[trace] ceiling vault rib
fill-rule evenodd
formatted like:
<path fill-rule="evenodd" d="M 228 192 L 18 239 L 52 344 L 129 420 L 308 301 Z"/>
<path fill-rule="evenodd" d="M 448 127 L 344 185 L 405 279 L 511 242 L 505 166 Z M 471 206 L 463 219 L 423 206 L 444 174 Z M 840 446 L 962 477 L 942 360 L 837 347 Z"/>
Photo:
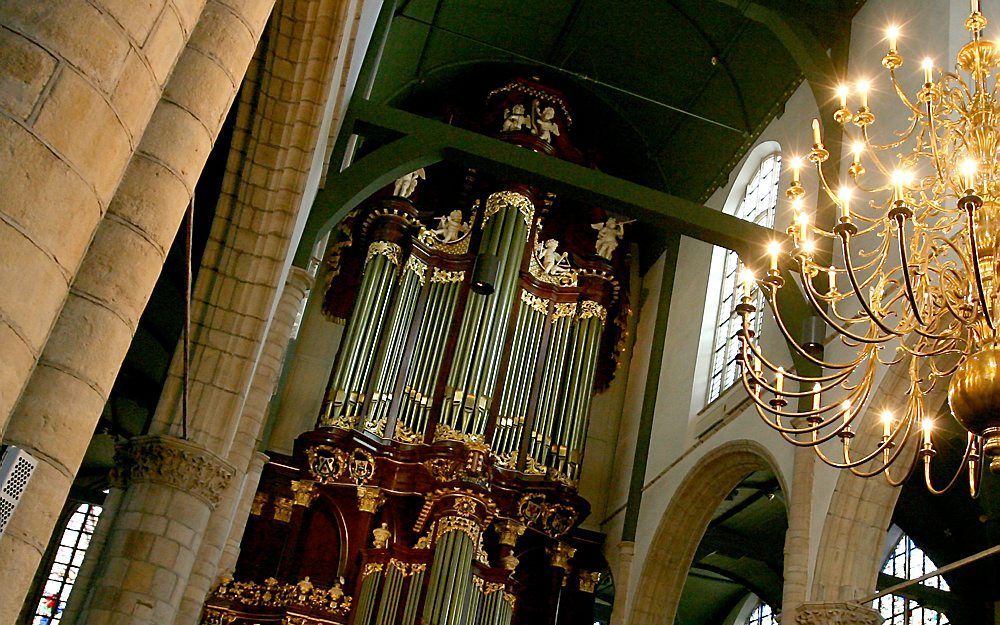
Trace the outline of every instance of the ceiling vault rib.
<path fill-rule="evenodd" d="M 409 15 L 400 15 L 401 18 L 415 22 L 483 46 L 529 63 L 534 64 L 588 83 L 614 91 L 680 114 L 688 116 L 738 134 L 746 137 L 746 131 L 727 124 L 669 104 L 625 88 L 570 70 L 549 63 L 476 38 L 440 25 L 436 26 L 429 22 Z"/>

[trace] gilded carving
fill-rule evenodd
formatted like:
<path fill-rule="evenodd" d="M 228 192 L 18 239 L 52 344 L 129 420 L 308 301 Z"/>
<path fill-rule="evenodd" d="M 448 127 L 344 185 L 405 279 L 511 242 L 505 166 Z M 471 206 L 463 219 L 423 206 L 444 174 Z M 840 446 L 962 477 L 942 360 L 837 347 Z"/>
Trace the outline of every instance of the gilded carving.
<path fill-rule="evenodd" d="M 359 509 L 363 512 L 375 514 L 384 502 L 385 498 L 380 487 L 358 485 L 357 489 L 359 504 Z"/>
<path fill-rule="evenodd" d="M 549 300 L 542 298 L 531 293 L 524 289 L 521 290 L 521 301 L 528 306 L 537 312 L 544 315 L 548 313 L 548 308 Z"/>
<path fill-rule="evenodd" d="M 573 527 L 577 519 L 577 512 L 571 507 L 558 503 L 549 503 L 544 493 L 530 493 L 522 496 L 518 505 L 518 512 L 521 522 L 542 532 L 549 536 L 556 537 L 562 536 Z"/>
<path fill-rule="evenodd" d="M 488 595 L 505 590 L 505 584 L 497 582 L 489 582 L 475 575 L 472 578 L 473 585 L 484 595 Z"/>
<path fill-rule="evenodd" d="M 167 436 L 146 436 L 135 438 L 129 443 L 118 448 L 116 455 L 119 477 L 124 483 L 149 482 L 160 484 L 191 494 L 201 499 L 214 509 L 218 504 L 225 489 L 233 475 L 233 468 L 211 452 L 193 443 Z"/>
<path fill-rule="evenodd" d="M 568 561 L 576 554 L 576 549 L 563 542 L 560 542 L 555 545 L 548 548 L 547 550 L 550 557 L 550 562 L 553 567 L 562 568 L 566 573 L 570 573 L 571 567 Z M 564 583 L 565 586 L 565 578 Z"/>
<path fill-rule="evenodd" d="M 455 516 L 445 516 L 436 522 L 435 540 L 439 538 L 443 535 L 451 531 L 459 531 L 467 534 L 474 544 L 478 543 L 481 533 L 481 529 L 477 521 L 472 519 Z"/>
<path fill-rule="evenodd" d="M 277 497 L 274 501 L 274 511 L 273 516 L 274 520 L 287 523 L 291 521 L 293 500 L 289 498 L 281 497 Z"/>
<path fill-rule="evenodd" d="M 319 494 L 318 490 L 315 485 L 315 482 L 307 480 L 292 480 L 291 486 L 294 496 L 294 505 L 296 505 L 308 508 Z"/>
<path fill-rule="evenodd" d="M 451 283 L 464 281 L 465 277 L 465 272 L 460 270 L 458 271 L 450 271 L 434 267 L 432 271 L 431 282 L 434 283 Z"/>
<path fill-rule="evenodd" d="M 406 425 L 400 421 L 397 421 L 395 429 L 394 440 L 408 444 L 420 444 L 423 440 L 423 435 L 412 430 Z"/>
<path fill-rule="evenodd" d="M 435 432 L 434 441 L 451 441 L 464 443 L 468 445 L 479 445 L 483 444 L 482 436 L 478 435 L 468 434 L 454 429 L 442 423 L 438 423 Z"/>
<path fill-rule="evenodd" d="M 283 608 L 294 606 L 346 615 L 350 607 L 352 597 L 346 596 L 339 583 L 328 589 L 316 588 L 307 577 L 294 584 L 283 584 L 272 578 L 266 579 L 263 584 L 250 581 L 236 582 L 230 578 L 223 579 L 217 587 L 209 601 L 224 600 L 250 607 Z M 217 611 L 217 609 L 206 608 L 206 613 L 210 610 Z"/>
<path fill-rule="evenodd" d="M 537 233 L 532 252 L 529 256 L 529 273 L 538 280 L 544 283 L 565 287 L 577 287 L 579 273 L 577 269 L 573 268 L 567 259 L 567 253 L 557 253 L 558 241 L 554 239 L 549 239 L 543 243 L 538 238 Z"/>
<path fill-rule="evenodd" d="M 424 261 L 417 257 L 411 255 L 405 264 L 404 271 L 410 271 L 416 275 L 420 284 L 425 284 L 428 266 Z"/>
<path fill-rule="evenodd" d="M 601 574 L 600 572 L 596 572 L 581 570 L 578 574 L 578 587 L 581 592 L 592 594 L 594 593 L 600 580 Z"/>
<path fill-rule="evenodd" d="M 364 567 L 361 575 L 362 579 L 372 574 L 376 573 L 380 573 L 383 569 L 383 564 L 376 562 L 369 562 Z"/>
<path fill-rule="evenodd" d="M 366 258 L 366 264 L 373 258 L 378 255 L 385 256 L 391 263 L 397 267 L 401 265 L 402 250 L 399 245 L 391 242 L 383 241 L 375 241 L 369 246 Z"/>
<path fill-rule="evenodd" d="M 368 482 L 374 476 L 375 470 L 375 457 L 369 452 L 362 449 L 355 449 L 351 454 L 348 469 L 352 480 L 359 486 Z"/>
<path fill-rule="evenodd" d="M 346 452 L 326 445 L 317 445 L 306 450 L 307 461 L 310 472 L 319 484 L 328 484 L 333 483 L 347 470 L 348 460 Z"/>
<path fill-rule="evenodd" d="M 262 515 L 264 506 L 268 503 L 269 497 L 267 493 L 257 492 L 251 504 L 251 509 L 250 511 L 252 515 L 258 516 Z"/>
<path fill-rule="evenodd" d="M 208 608 L 206 607 L 203 618 L 201 622 L 202 625 L 232 625 L 236 620 L 236 615 L 218 609 Z"/>
<path fill-rule="evenodd" d="M 600 319 L 602 323 L 605 323 L 607 318 L 607 311 L 603 305 L 591 300 L 586 300 L 581 303 L 579 318 L 582 319 L 586 319 L 596 317 Z"/>
<path fill-rule="evenodd" d="M 552 314 L 553 319 L 572 317 L 576 315 L 577 311 L 577 304 L 573 302 L 564 303 L 558 302 L 554 304 L 554 308 Z"/>
<path fill-rule="evenodd" d="M 530 226 L 534 217 L 534 206 L 530 199 L 523 195 L 509 191 L 499 191 L 490 195 L 487 200 L 482 227 L 485 228 L 490 218 L 502 209 L 513 207 L 517 208 L 524 218 L 526 225 Z"/>
<path fill-rule="evenodd" d="M 495 522 L 495 527 L 499 536 L 499 544 L 514 547 L 518 538 L 523 535 L 526 530 L 526 526 L 522 523 L 511 519 L 502 519 Z"/>

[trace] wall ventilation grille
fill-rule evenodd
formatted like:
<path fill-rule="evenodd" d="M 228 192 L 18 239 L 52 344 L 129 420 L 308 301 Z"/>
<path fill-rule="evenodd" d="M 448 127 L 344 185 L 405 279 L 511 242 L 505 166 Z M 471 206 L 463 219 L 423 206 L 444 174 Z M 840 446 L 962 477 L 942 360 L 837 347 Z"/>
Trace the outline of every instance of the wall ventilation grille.
<path fill-rule="evenodd" d="M 3 533 L 16 508 L 37 465 L 37 460 L 25 451 L 15 446 L 0 446 L 0 537 Z"/>

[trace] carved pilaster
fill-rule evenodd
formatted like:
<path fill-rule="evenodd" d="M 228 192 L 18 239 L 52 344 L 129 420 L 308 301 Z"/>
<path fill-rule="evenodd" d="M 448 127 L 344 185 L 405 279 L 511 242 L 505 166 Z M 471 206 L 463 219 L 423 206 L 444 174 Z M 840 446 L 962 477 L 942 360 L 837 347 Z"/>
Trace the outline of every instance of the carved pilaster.
<path fill-rule="evenodd" d="M 129 443 L 118 448 L 116 455 L 118 478 L 124 484 L 147 482 L 156 483 L 189 493 L 203 500 L 213 509 L 217 506 L 225 489 L 233 475 L 233 467 L 211 452 L 192 442 L 168 436 L 145 436 L 132 439 Z"/>
<path fill-rule="evenodd" d="M 883 621 L 878 612 L 868 607 L 850 603 L 834 603 L 804 603 L 795 610 L 795 625 L 878 625 Z"/>

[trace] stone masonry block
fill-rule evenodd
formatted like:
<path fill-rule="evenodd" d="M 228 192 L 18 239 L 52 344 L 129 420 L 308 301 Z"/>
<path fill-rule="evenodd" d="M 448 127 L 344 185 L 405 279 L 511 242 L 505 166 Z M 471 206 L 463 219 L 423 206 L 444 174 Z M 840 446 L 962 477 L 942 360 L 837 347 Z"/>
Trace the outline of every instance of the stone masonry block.
<path fill-rule="evenodd" d="M 0 22 L 66 60 L 87 76 L 106 93 L 110 92 L 116 80 L 129 48 L 128 38 L 116 23 L 85 0 L 33 0 L 29 2 L 18 0 L 4 0 L 0 5 Z"/>
<path fill-rule="evenodd" d="M 133 158 L 109 208 L 108 213 L 120 218 L 145 233 L 150 240 L 156 242 L 160 255 L 164 257 L 177 233 L 182 216 L 182 210 L 187 204 L 190 195 L 182 182 L 160 163 L 141 154 Z M 150 186 L 156 186 L 157 193 L 149 193 Z"/>
<path fill-rule="evenodd" d="M 165 7 L 165 0 L 94 0 L 94 3 L 114 19 L 125 31 L 136 46 L 141 46 L 150 32 L 157 18 Z"/>
<path fill-rule="evenodd" d="M 256 43 L 256 39 L 241 21 L 232 19 L 231 10 L 222 6 L 216 2 L 210 2 L 206 6 L 196 28 L 206 30 L 208 34 L 204 37 L 196 33 L 192 36 L 192 42 L 197 41 L 196 47 L 207 55 L 215 59 L 231 77 L 235 78 L 243 75 Z"/>
<path fill-rule="evenodd" d="M 139 53 L 133 50 L 129 54 L 117 85 L 111 97 L 112 104 L 122 121 L 128 133 L 132 147 L 137 144 L 160 96 L 160 90 L 149 68 L 143 61 Z"/>
<path fill-rule="evenodd" d="M 28 378 L 35 362 L 35 356 L 24 341 L 13 330 L 7 323 L 0 322 L 0 368 L 0 416 L 0 431 L 4 428 L 7 417 L 11 412 L 18 397 L 22 382 Z"/>
<path fill-rule="evenodd" d="M 18 226 L 35 245 L 53 255 L 65 274 L 75 271 L 91 237 L 92 229 L 101 218 L 102 208 L 92 189 L 69 165 L 25 129 L 8 119 L 0 118 L 0 135 L 6 139 L 0 150 L 0 170 L 5 172 L 6 180 L 1 211 Z M 44 296 L 44 282 L 33 282 L 40 293 L 33 293 L 35 297 Z M 7 259 L 18 258 L 8 247 Z M 20 268 L 20 263 L 3 263 Z M 20 279 L 28 279 L 33 276 L 22 275 Z"/>
<path fill-rule="evenodd" d="M 29 117 L 43 89 L 51 77 L 57 66 L 57 59 L 36 44 L 12 31 L 0 28 L 0 71 L 0 108 L 23 120 Z"/>
<path fill-rule="evenodd" d="M 228 108 L 230 96 L 236 89 L 229 74 L 224 71 L 217 61 L 201 52 L 189 47 L 185 52 L 179 63 L 185 69 L 176 73 L 164 91 L 164 97 L 184 108 L 214 132 L 220 128 Z"/>
<path fill-rule="evenodd" d="M 156 122 L 147 128 L 140 146 L 140 151 L 162 162 L 179 176 L 187 188 L 193 189 L 212 146 L 212 140 L 204 126 L 187 111 L 172 103 L 162 101 L 156 112 Z"/>
<path fill-rule="evenodd" d="M 94 90 L 92 86 L 74 71 L 67 70 L 60 73 L 34 124 L 34 130 L 71 163 L 95 188 L 104 205 L 110 200 L 132 151 L 125 129 L 105 98 Z"/>
<path fill-rule="evenodd" d="M 171 10 L 161 11 L 160 17 L 142 48 L 142 53 L 151 68 L 157 84 L 161 86 L 165 84 L 175 63 L 185 44 L 186 40 L 185 32 L 175 12 Z"/>
<path fill-rule="evenodd" d="M 68 288 L 64 276 L 54 261 L 40 250 L 20 232 L 5 222 L 0 221 L 0 248 L 3 252 L 4 262 L 0 262 L 0 312 L 7 323 L 11 325 L 33 353 L 38 353 Z M 32 285 L 32 289 L 26 289 L 24 285 Z M 22 349 L 15 346 L 17 352 Z"/>

